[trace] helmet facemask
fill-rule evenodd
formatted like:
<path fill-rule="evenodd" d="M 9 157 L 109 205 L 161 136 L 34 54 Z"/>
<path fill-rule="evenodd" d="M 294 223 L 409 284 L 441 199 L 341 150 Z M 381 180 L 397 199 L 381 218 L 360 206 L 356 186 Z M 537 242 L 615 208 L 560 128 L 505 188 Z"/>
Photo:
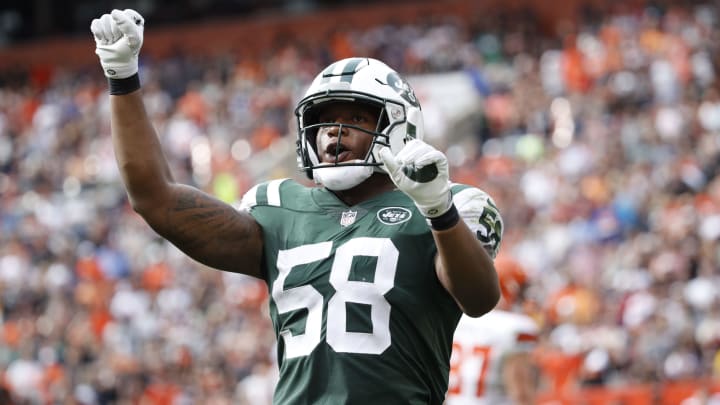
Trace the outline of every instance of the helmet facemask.
<path fill-rule="evenodd" d="M 305 98 L 300 101 L 295 111 L 298 124 L 297 150 L 299 167 L 309 178 L 334 190 L 342 190 L 354 187 L 375 172 L 386 173 L 379 156 L 379 150 L 388 146 L 395 155 L 410 138 L 422 138 L 422 118 L 419 105 L 407 83 L 393 70 L 376 60 L 364 58 L 350 58 L 331 65 L 320 74 L 309 88 Z M 363 159 L 341 162 L 320 162 L 316 141 L 319 129 L 328 126 L 347 128 L 365 133 L 373 137 L 371 144 Z M 347 124 L 329 123 L 318 122 L 317 109 L 334 102 L 346 102 L 367 104 L 378 108 L 378 123 L 374 131 Z M 342 143 L 342 131 L 338 128 L 339 132 L 338 145 Z M 339 179 L 342 184 L 338 184 L 330 178 Z M 352 65 L 352 71 L 346 67 Z"/>
<path fill-rule="evenodd" d="M 387 117 L 385 112 L 379 104 L 362 101 L 355 101 L 357 102 L 369 105 L 377 110 L 376 117 L 377 124 L 374 130 L 370 130 L 352 124 L 331 122 L 320 122 L 318 110 L 321 110 L 330 104 L 347 100 L 330 99 L 330 100 L 315 103 L 311 105 L 307 105 L 306 109 L 298 120 L 300 124 L 298 130 L 300 133 L 300 139 L 309 149 L 313 163 L 325 166 L 335 166 L 364 165 L 378 166 L 382 163 L 378 161 L 372 153 L 375 146 L 381 147 L 389 145 L 388 137 L 383 131 L 387 126 Z M 342 144 L 342 140 L 345 135 L 342 129 L 351 129 L 357 132 L 361 132 L 373 138 L 371 146 L 365 154 L 361 162 L 328 162 L 320 163 L 318 157 L 316 161 L 314 158 L 320 156 L 317 150 L 317 135 L 322 128 L 330 128 L 332 127 L 338 127 L 338 148 Z M 336 157 L 341 151 L 338 149 L 335 153 Z"/>

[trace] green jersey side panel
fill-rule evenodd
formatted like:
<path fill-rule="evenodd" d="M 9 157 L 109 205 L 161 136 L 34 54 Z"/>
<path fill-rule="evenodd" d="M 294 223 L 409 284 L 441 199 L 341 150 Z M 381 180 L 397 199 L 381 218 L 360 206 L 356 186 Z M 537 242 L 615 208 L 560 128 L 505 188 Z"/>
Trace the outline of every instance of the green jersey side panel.
<path fill-rule="evenodd" d="M 439 404 L 443 402 L 447 386 L 452 339 L 461 311 L 436 277 L 434 261 L 437 250 L 426 220 L 416 209 L 412 201 L 400 191 L 389 192 L 349 208 L 324 188 L 308 188 L 290 180 L 277 180 L 255 186 L 243 199 L 243 208 L 249 211 L 261 226 L 264 234 L 264 251 L 263 264 L 271 296 L 270 311 L 278 342 L 279 381 L 273 401 L 278 404 L 364 404 L 380 400 L 384 403 Z M 463 192 L 464 188 L 454 186 L 453 191 Z"/>

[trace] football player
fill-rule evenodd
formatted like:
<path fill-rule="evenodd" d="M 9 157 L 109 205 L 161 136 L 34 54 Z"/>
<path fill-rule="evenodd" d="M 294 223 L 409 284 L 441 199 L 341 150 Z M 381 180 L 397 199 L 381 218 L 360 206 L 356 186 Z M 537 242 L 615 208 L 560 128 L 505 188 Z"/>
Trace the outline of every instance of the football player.
<path fill-rule="evenodd" d="M 462 317 L 459 323 L 454 336 L 449 388 L 446 405 L 534 405 L 537 380 L 537 368 L 532 359 L 532 351 L 537 343 L 539 328 L 535 320 L 522 312 L 523 293 L 527 284 L 527 276 L 519 263 L 502 252 L 495 260 L 495 266 L 499 278 L 502 296 L 496 309 L 478 318 Z"/>
<path fill-rule="evenodd" d="M 490 197 L 478 188 L 449 183 L 447 157 L 423 141 L 422 108 L 407 81 L 382 62 L 367 58 L 352 58 L 335 62 L 319 73 L 294 111 L 298 122 L 297 150 L 300 169 L 319 186 L 310 188 L 287 178 L 260 183 L 246 193 L 238 210 L 201 191 L 174 180 L 143 105 L 138 74 L 138 54 L 142 45 L 144 19 L 134 10 L 115 10 L 91 22 L 98 57 L 109 82 L 112 135 L 117 161 L 132 206 L 154 230 L 197 261 L 217 269 L 246 274 L 266 281 L 270 294 L 270 313 L 278 341 L 279 380 L 274 393 L 275 404 L 365 404 L 370 403 L 437 404 L 443 401 L 447 386 L 452 336 L 461 315 L 480 316 L 493 308 L 501 295 L 493 263 L 502 235 L 502 220 Z"/>

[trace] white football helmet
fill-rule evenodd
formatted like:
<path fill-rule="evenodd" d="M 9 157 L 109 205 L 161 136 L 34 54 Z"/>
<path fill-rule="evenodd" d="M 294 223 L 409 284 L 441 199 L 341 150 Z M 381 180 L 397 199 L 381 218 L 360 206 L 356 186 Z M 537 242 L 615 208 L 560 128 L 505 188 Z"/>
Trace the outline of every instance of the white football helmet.
<path fill-rule="evenodd" d="M 332 190 L 342 190 L 354 187 L 369 177 L 375 171 L 386 172 L 377 152 L 383 147 L 389 147 L 393 154 L 397 154 L 409 139 L 423 137 L 423 122 L 420 104 L 409 84 L 397 72 L 378 60 L 357 57 L 344 59 L 331 64 L 317 75 L 295 110 L 298 125 L 297 144 L 298 163 L 300 168 L 310 178 Z M 375 131 L 369 131 L 350 125 L 345 126 L 368 133 L 374 137 L 373 141 L 364 159 L 332 164 L 325 163 L 321 166 L 316 149 L 316 138 L 319 128 L 327 126 L 336 126 L 340 124 L 318 122 L 317 113 L 317 106 L 338 101 L 364 103 L 379 107 L 378 125 Z"/>

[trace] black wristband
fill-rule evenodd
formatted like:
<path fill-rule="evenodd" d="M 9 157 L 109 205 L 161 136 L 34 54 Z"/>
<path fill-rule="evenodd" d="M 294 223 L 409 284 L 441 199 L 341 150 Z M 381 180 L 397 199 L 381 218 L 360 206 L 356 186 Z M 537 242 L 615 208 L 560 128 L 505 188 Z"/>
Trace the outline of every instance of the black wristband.
<path fill-rule="evenodd" d="M 108 78 L 109 87 L 109 91 L 110 95 L 122 95 L 127 94 L 133 92 L 137 90 L 141 87 L 140 84 L 139 75 L 140 74 L 136 73 L 128 78 L 120 79 Z"/>
<path fill-rule="evenodd" d="M 452 227 L 458 223 L 460 219 L 459 213 L 455 205 L 452 204 L 447 212 L 435 218 L 428 218 L 432 229 L 438 231 L 446 230 Z"/>

